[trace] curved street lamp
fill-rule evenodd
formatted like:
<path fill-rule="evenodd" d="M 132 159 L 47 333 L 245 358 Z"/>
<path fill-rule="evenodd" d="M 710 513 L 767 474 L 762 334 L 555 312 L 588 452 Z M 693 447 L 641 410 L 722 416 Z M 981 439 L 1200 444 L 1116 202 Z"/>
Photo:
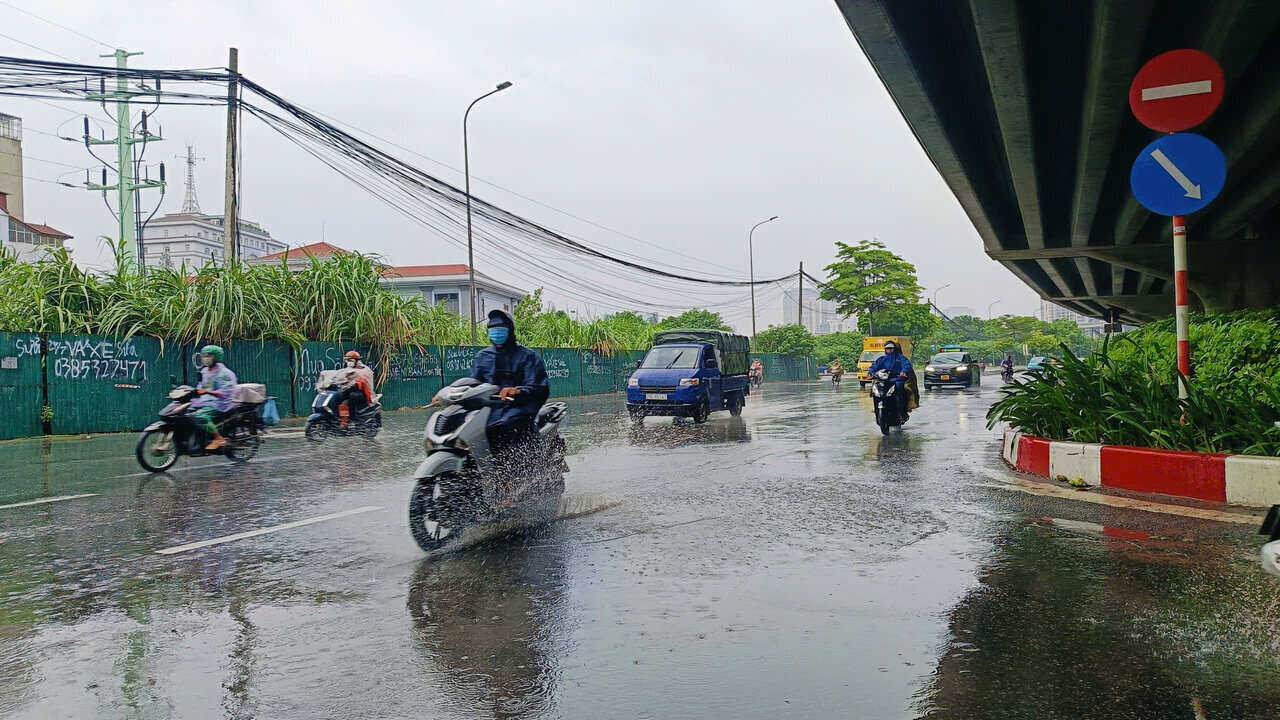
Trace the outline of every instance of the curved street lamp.
<path fill-rule="evenodd" d="M 1000 303 L 1002 300 L 998 299 L 989 304 L 988 311 L 988 320 L 992 320 L 992 309 L 994 305 Z"/>
<path fill-rule="evenodd" d="M 464 114 L 463 124 L 464 142 L 464 164 L 468 260 L 469 284 L 469 297 L 471 330 L 473 346 L 477 344 L 476 315 L 476 292 L 472 232 L 472 199 L 470 191 L 469 158 L 467 123 L 470 111 L 479 101 L 512 86 L 511 81 L 504 81 L 496 86 L 496 88 L 478 97 L 469 104 Z"/>
<path fill-rule="evenodd" d="M 778 216 L 773 216 L 753 225 L 749 232 L 749 264 L 751 296 L 752 332 L 752 339 L 756 338 L 756 310 L 755 305 L 754 282 L 753 243 L 753 233 L 759 226 L 778 219 Z"/>

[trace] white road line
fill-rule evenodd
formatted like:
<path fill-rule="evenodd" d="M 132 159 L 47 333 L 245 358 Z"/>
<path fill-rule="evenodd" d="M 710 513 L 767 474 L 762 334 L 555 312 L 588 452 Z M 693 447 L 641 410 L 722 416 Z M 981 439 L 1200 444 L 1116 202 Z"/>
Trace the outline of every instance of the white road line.
<path fill-rule="evenodd" d="M 989 469 L 977 469 L 981 473 L 1001 484 L 997 485 L 982 484 L 978 486 L 1021 492 L 1036 495 L 1142 511 L 1189 517 L 1206 520 L 1257 526 L 1261 524 L 1264 515 L 1242 514 L 1185 506 L 1152 502 L 1122 496 L 1106 495 L 1028 480 Z"/>
<path fill-rule="evenodd" d="M 384 509 L 380 506 L 364 506 L 357 508 L 322 516 L 282 524 L 250 531 L 158 550 L 155 554 L 170 555 L 185 552 L 206 547 L 235 541 L 339 518 Z"/>
<path fill-rule="evenodd" d="M 47 497 L 33 500 L 4 505 L 0 505 L 0 510 L 63 501 L 83 498 L 96 496 L 98 493 L 83 494 Z"/>
<path fill-rule="evenodd" d="M 1212 80 L 1190 82 L 1143 88 L 1141 94 L 1141 100 L 1149 101 L 1179 97 L 1212 92 Z"/>

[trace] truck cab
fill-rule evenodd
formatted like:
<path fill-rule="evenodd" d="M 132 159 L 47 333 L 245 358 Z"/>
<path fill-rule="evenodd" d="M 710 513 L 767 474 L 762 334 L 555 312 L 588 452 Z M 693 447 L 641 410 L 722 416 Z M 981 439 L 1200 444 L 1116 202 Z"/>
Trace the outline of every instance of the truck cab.
<path fill-rule="evenodd" d="M 749 391 L 746 375 L 726 375 L 721 372 L 724 362 L 719 348 L 710 343 L 690 342 L 675 342 L 656 345 L 648 352 L 628 381 L 626 400 L 629 415 L 638 422 L 648 415 L 686 417 L 700 423 L 706 420 L 710 412 L 728 410 L 735 416 L 740 415 Z"/>

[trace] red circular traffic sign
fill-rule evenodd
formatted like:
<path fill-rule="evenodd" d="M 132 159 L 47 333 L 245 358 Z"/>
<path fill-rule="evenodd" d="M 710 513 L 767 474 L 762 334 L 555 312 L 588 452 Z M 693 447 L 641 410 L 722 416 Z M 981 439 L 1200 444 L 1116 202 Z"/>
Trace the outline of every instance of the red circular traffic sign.
<path fill-rule="evenodd" d="M 1224 76 L 1221 66 L 1209 55 L 1198 50 L 1182 49 L 1164 53 L 1150 60 L 1137 74 L 1130 88 L 1129 101 L 1132 112 L 1141 123 L 1154 130 L 1165 132 L 1178 132 L 1192 128 L 1205 121 L 1219 107 L 1224 91 Z"/>

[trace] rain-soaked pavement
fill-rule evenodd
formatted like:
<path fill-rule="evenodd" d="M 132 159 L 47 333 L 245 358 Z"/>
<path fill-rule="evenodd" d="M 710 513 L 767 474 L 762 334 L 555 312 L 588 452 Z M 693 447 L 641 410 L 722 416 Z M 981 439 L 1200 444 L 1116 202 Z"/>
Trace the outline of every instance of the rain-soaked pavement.
<path fill-rule="evenodd" d="M 311 453 L 295 427 L 276 430 L 260 458 L 238 471 L 212 459 L 183 460 L 167 477 L 139 473 L 130 436 L 0 442 L 0 716 L 7 718 L 506 718 L 1209 718 L 1276 718 L 1280 711 L 1280 583 L 1260 572 L 1253 525 L 1181 517 L 1018 491 L 998 460 L 998 442 L 982 421 L 997 384 L 989 374 L 985 389 L 930 393 L 903 433 L 882 437 L 856 384 L 767 385 L 739 419 L 717 416 L 703 427 L 652 419 L 633 430 L 616 397 L 570 400 L 568 510 L 587 514 L 531 529 L 502 533 L 440 558 L 425 558 L 409 537 L 404 518 L 425 412 L 392 413 L 377 443 L 333 442 Z M 165 556 L 158 550 L 332 514 L 336 518 Z"/>

